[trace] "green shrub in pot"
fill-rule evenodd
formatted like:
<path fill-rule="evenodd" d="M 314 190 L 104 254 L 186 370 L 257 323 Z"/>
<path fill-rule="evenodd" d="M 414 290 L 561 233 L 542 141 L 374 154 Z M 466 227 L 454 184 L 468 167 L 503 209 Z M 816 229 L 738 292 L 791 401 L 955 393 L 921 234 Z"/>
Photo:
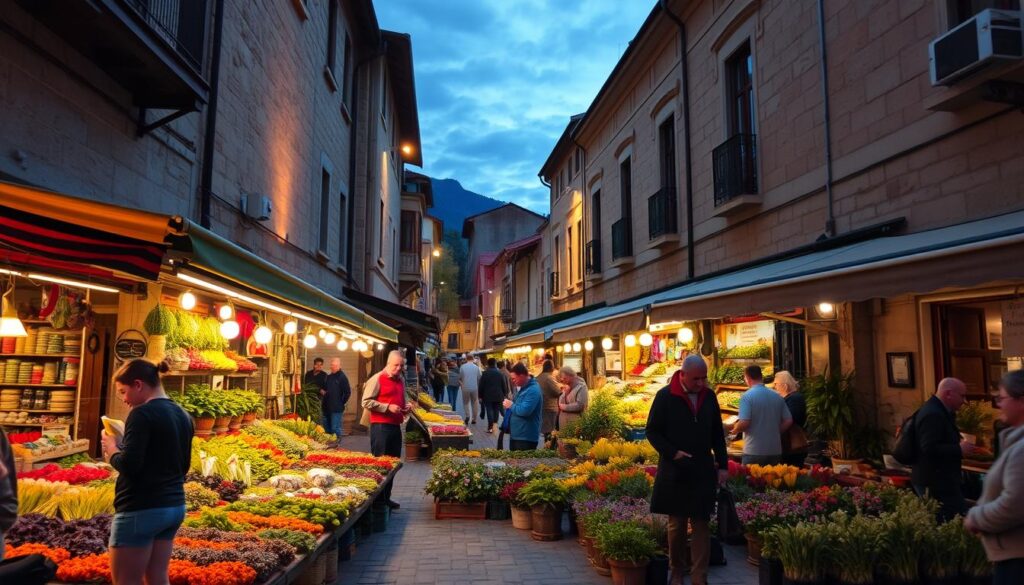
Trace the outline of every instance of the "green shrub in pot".
<path fill-rule="evenodd" d="M 424 439 L 423 433 L 417 430 L 410 430 L 405 433 L 405 438 L 404 442 L 407 444 L 421 444 Z"/>
<path fill-rule="evenodd" d="M 830 573 L 841 583 L 849 585 L 867 585 L 874 582 L 874 573 L 883 542 L 882 523 L 879 519 L 860 515 L 851 516 L 844 512 L 836 512 L 829 516 L 829 521 L 825 526 L 829 538 L 830 564 Z"/>
<path fill-rule="evenodd" d="M 800 522 L 792 526 L 778 526 L 766 532 L 764 538 L 765 543 L 771 556 L 778 559 L 782 564 L 785 577 L 791 581 L 802 582 L 820 582 L 824 577 L 829 567 L 832 550 L 832 543 L 828 528 L 824 524 Z"/>
<path fill-rule="evenodd" d="M 606 558 L 617 561 L 637 563 L 643 563 L 653 557 L 657 552 L 658 548 L 656 540 L 652 535 L 649 527 L 635 521 L 622 521 L 605 523 L 597 529 L 595 536 L 595 543 L 597 547 Z"/>
<path fill-rule="evenodd" d="M 922 561 L 921 565 L 925 578 L 929 580 L 943 580 L 955 578 L 959 575 L 964 546 L 961 540 L 961 533 L 965 532 L 961 518 L 957 517 L 945 523 L 932 527 L 922 532 Z"/>
<path fill-rule="evenodd" d="M 568 499 L 568 491 L 561 481 L 551 478 L 540 478 L 528 482 L 519 492 L 519 500 L 529 506 L 541 506 L 560 509 L 565 505 Z"/>

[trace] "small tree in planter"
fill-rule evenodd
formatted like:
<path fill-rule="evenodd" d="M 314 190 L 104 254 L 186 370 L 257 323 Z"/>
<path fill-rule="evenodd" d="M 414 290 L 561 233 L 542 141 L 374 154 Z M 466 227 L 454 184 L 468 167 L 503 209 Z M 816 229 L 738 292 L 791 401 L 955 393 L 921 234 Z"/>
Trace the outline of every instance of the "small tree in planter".
<path fill-rule="evenodd" d="M 562 539 L 561 522 L 562 512 L 568 498 L 568 490 L 560 481 L 552 478 L 540 478 L 528 482 L 519 492 L 519 499 L 525 504 L 531 507 L 532 519 L 531 538 L 543 541 Z"/>
<path fill-rule="evenodd" d="M 418 461 L 421 457 L 421 448 L 424 440 L 424 436 L 422 432 L 415 430 L 410 430 L 405 433 L 405 446 L 407 459 L 411 461 Z"/>
<path fill-rule="evenodd" d="M 606 558 L 611 568 L 611 576 L 615 585 L 644 585 L 646 578 L 646 569 L 650 559 L 657 553 L 657 544 L 648 527 L 636 521 L 609 522 L 600 528 L 596 536 L 596 547 Z"/>

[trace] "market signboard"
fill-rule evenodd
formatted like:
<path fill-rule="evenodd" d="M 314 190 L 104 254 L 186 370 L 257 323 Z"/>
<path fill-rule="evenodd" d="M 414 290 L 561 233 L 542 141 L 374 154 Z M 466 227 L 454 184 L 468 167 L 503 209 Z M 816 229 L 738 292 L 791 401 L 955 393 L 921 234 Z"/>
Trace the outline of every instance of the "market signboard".
<path fill-rule="evenodd" d="M 1002 302 L 1002 355 L 1015 357 L 1024 356 L 1024 300 L 1012 300 Z"/>

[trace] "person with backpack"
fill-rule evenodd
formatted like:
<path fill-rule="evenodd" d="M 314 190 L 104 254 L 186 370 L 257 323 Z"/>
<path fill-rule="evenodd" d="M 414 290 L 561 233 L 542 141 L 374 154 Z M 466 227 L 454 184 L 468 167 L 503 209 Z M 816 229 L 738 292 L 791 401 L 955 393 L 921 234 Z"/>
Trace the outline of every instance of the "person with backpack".
<path fill-rule="evenodd" d="M 971 453 L 972 447 L 961 439 L 955 420 L 955 413 L 964 405 L 967 388 L 960 379 L 949 377 L 940 381 L 934 394 L 909 420 L 911 437 L 907 438 L 913 446 L 913 454 L 900 453 L 897 459 L 906 464 L 902 459 L 909 459 L 912 466 L 912 484 L 918 495 L 926 495 L 939 501 L 941 505 L 938 516 L 942 523 L 959 514 L 965 514 L 967 507 L 962 492 L 961 466 L 963 453 Z"/>

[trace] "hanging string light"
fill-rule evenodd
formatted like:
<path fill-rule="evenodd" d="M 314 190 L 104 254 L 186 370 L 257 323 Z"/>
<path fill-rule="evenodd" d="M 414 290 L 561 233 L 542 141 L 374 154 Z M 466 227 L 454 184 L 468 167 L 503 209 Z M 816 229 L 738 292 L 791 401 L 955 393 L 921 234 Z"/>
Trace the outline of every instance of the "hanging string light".
<path fill-rule="evenodd" d="M 601 340 L 602 349 L 607 350 L 611 350 L 613 346 L 613 341 L 610 337 L 606 337 Z"/>
<path fill-rule="evenodd" d="M 288 335 L 292 335 L 296 334 L 298 326 L 297 322 L 293 320 L 289 320 L 284 325 L 284 332 Z"/>
<path fill-rule="evenodd" d="M 318 342 L 317 337 L 311 334 L 307 334 L 303 341 L 303 345 L 308 349 L 312 349 L 316 347 Z"/>
<path fill-rule="evenodd" d="M 184 310 L 190 310 L 194 309 L 197 303 L 197 299 L 194 293 L 190 291 L 186 291 L 180 294 L 178 301 L 180 308 Z"/>

